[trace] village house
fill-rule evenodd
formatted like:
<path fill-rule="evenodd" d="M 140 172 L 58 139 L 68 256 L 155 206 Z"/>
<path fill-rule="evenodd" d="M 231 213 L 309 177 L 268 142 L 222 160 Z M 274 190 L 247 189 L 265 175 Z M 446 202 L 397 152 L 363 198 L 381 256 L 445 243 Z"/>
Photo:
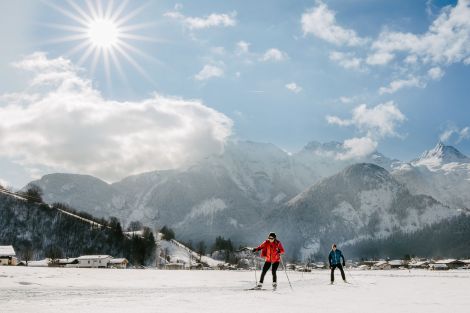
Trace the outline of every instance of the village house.
<path fill-rule="evenodd" d="M 56 267 L 78 267 L 78 264 L 79 262 L 77 258 L 62 258 L 64 259 L 59 259 L 55 260 L 55 262 L 49 264 L 49 266 Z"/>
<path fill-rule="evenodd" d="M 0 246 L 0 265 L 11 265 L 16 266 L 18 262 L 15 251 L 13 247 L 14 246 L 8 245 L 10 246 Z"/>
<path fill-rule="evenodd" d="M 470 259 L 465 259 L 467 260 L 461 260 L 465 265 L 463 266 L 467 269 L 470 269 Z"/>
<path fill-rule="evenodd" d="M 429 264 L 429 269 L 432 270 L 447 270 L 449 269 L 447 265 L 446 264 L 434 263 L 433 264 Z"/>
<path fill-rule="evenodd" d="M 125 269 L 126 269 L 129 262 L 128 261 L 126 258 L 114 258 L 116 259 L 111 259 L 108 264 L 108 267 L 112 268 Z"/>
<path fill-rule="evenodd" d="M 107 255 L 84 255 L 86 256 L 81 256 L 77 258 L 78 262 L 77 267 L 82 268 L 107 268 L 109 263 L 112 258 L 111 256 Z"/>
<path fill-rule="evenodd" d="M 433 263 L 436 264 L 442 264 L 446 265 L 448 269 L 454 269 L 465 266 L 465 263 L 456 259 L 444 259 L 442 260 L 438 260 Z"/>
<path fill-rule="evenodd" d="M 425 269 L 429 268 L 429 261 L 415 261 L 417 262 L 412 262 L 408 264 L 409 268 L 418 268 Z"/>
<path fill-rule="evenodd" d="M 392 260 L 388 261 L 388 263 L 392 269 L 396 269 L 406 266 L 405 261 L 401 260 Z"/>
<path fill-rule="evenodd" d="M 371 269 L 376 270 L 388 270 L 392 268 L 390 264 L 386 261 L 379 261 L 372 265 Z"/>
<path fill-rule="evenodd" d="M 183 270 L 185 266 L 184 263 L 168 263 L 164 265 L 164 268 L 170 270 Z"/>

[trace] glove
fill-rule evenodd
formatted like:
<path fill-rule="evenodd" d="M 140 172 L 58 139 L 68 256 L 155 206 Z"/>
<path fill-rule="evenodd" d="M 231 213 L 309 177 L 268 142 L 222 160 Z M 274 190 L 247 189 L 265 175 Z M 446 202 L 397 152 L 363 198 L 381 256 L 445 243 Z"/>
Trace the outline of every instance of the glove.
<path fill-rule="evenodd" d="M 257 252 L 258 251 L 257 248 L 253 248 L 252 251 L 253 252 Z"/>

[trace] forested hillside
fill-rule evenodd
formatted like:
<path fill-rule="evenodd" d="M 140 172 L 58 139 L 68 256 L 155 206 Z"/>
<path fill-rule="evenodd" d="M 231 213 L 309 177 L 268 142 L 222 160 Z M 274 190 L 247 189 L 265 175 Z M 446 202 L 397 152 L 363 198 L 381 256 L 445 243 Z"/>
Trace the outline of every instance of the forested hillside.
<path fill-rule="evenodd" d="M 470 215 L 463 214 L 431 225 L 426 226 L 422 229 L 414 232 L 406 232 L 400 231 L 395 233 L 388 237 L 380 239 L 371 239 L 360 241 L 352 245 L 346 246 L 342 248 L 347 258 L 400 258 L 417 256 L 422 257 L 447 258 L 470 258 Z"/>
<path fill-rule="evenodd" d="M 75 257 L 88 254 L 107 254 L 115 257 L 126 257 L 132 265 L 142 265 L 155 264 L 155 242 L 152 232 L 147 227 L 144 231 L 143 236 L 136 236 L 128 237 L 123 234 L 120 223 L 116 218 L 112 218 L 108 221 L 101 219 L 100 226 L 61 211 L 67 208 L 59 204 L 55 204 L 51 206 L 34 202 L 30 202 L 0 193 L 0 245 L 13 245 L 19 258 L 24 260 L 39 259 L 46 257 L 54 258 L 69 257 Z"/>

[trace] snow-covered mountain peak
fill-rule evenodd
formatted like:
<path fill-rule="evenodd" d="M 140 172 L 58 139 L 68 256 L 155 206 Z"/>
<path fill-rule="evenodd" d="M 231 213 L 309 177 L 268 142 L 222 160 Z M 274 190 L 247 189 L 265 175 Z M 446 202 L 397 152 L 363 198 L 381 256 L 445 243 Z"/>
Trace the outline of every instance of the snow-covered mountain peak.
<path fill-rule="evenodd" d="M 420 165 L 429 166 L 433 167 L 455 162 L 460 163 L 470 163 L 470 158 L 466 156 L 454 147 L 445 145 L 441 141 L 432 149 L 424 152 L 420 158 L 412 162 L 415 165 Z"/>

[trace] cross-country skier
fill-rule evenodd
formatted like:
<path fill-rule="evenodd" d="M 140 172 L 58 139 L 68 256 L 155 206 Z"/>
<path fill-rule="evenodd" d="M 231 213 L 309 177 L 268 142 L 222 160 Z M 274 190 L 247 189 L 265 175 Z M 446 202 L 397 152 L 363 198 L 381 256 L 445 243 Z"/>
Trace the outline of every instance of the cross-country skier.
<path fill-rule="evenodd" d="M 330 251 L 328 259 L 329 259 L 329 264 L 331 271 L 331 284 L 335 283 L 334 282 L 334 271 L 336 267 L 340 270 L 343 281 L 346 282 L 345 274 L 343 270 L 343 266 L 345 266 L 345 260 L 344 256 L 341 251 L 337 248 L 336 244 L 332 244 L 332 250 Z M 342 264 L 341 262 L 341 258 L 343 259 Z"/>
<path fill-rule="evenodd" d="M 276 272 L 279 265 L 280 259 L 280 255 L 285 253 L 285 251 L 280 241 L 276 239 L 276 233 L 272 232 L 268 234 L 268 239 L 252 250 L 254 252 L 261 250 L 261 256 L 265 258 L 265 262 L 262 271 L 261 277 L 259 282 L 257 286 L 258 289 L 261 289 L 264 279 L 265 275 L 271 266 L 272 271 L 273 281 L 273 288 L 277 288 L 277 279 Z"/>

